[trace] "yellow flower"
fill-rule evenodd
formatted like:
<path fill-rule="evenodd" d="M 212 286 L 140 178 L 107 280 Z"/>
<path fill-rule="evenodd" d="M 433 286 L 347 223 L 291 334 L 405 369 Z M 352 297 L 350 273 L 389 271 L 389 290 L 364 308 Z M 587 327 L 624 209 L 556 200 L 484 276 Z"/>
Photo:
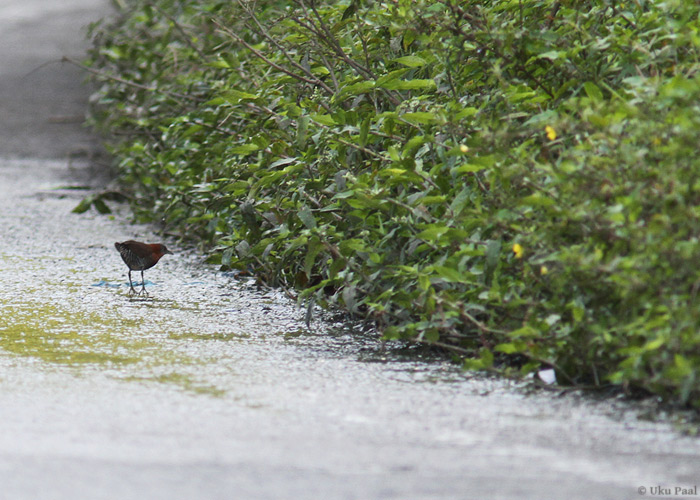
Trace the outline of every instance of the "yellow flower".
<path fill-rule="evenodd" d="M 543 266 L 540 267 L 540 273 L 541 275 L 545 275 L 549 272 L 547 267 L 543 265 Z"/>
<path fill-rule="evenodd" d="M 514 253 L 516 258 L 518 259 L 522 258 L 524 250 L 522 246 L 517 243 L 513 245 L 512 250 Z"/>
<path fill-rule="evenodd" d="M 469 150 L 468 146 L 464 145 L 466 144 L 461 144 L 459 148 L 462 153 L 467 153 Z"/>
<path fill-rule="evenodd" d="M 554 141 L 557 137 L 557 134 L 553 127 L 552 127 L 548 124 L 545 128 L 545 132 L 547 136 L 547 137 L 550 141 Z"/>

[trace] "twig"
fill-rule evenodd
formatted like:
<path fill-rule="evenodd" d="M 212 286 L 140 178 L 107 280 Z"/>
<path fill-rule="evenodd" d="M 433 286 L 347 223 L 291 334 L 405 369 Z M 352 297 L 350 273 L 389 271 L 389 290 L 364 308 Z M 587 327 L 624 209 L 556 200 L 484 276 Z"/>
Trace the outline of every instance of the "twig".
<path fill-rule="evenodd" d="M 271 67 L 297 80 L 301 81 L 310 85 L 319 86 L 331 94 L 335 93 L 324 82 L 317 78 L 311 79 L 303 75 L 294 72 L 277 64 L 247 42 L 241 37 L 228 28 L 223 26 L 218 21 L 214 20 L 212 21 L 218 26 L 220 30 L 227 34 L 242 44 L 257 57 L 262 60 Z M 333 112 L 327 103 L 320 101 L 319 104 L 329 113 Z"/>
<path fill-rule="evenodd" d="M 426 345 L 430 345 L 442 348 L 447 350 L 461 353 L 466 355 L 473 356 L 475 351 L 463 348 L 450 344 L 437 341 L 420 341 Z"/>
<path fill-rule="evenodd" d="M 502 335 L 506 335 L 509 333 L 501 330 L 492 329 L 488 327 L 468 313 L 462 308 L 460 308 L 460 315 L 465 319 L 466 319 L 472 323 L 478 328 L 483 331 L 489 333 Z"/>
<path fill-rule="evenodd" d="M 377 80 L 376 75 L 369 66 L 364 66 L 348 56 L 327 25 L 323 20 L 315 6 L 312 3 L 311 9 L 320 26 L 317 29 L 313 24 L 303 23 L 299 18 L 293 18 L 297 23 L 306 28 L 314 34 L 321 40 L 325 42 L 332 52 L 360 75 L 367 79 Z M 398 105 L 401 101 L 389 91 L 385 89 L 380 89 L 387 95 L 394 105 Z M 297 2 L 302 8 L 307 19 L 311 17 L 303 0 L 297 0 Z"/>
<path fill-rule="evenodd" d="M 191 123 L 197 125 L 215 130 L 236 138 L 242 138 L 241 134 L 225 128 L 218 124 L 210 124 L 198 119 L 188 120 L 187 123 Z"/>
<path fill-rule="evenodd" d="M 174 98 L 199 101 L 199 98 L 192 96 L 169 91 L 161 90 L 156 87 L 151 87 L 121 78 L 87 66 L 74 59 L 64 55 L 60 61 L 70 63 L 102 78 L 112 80 L 123 84 L 129 86 L 151 92 L 163 94 Z"/>
<path fill-rule="evenodd" d="M 380 154 L 373 151 L 362 146 L 352 143 L 334 135 L 332 139 L 345 145 L 353 148 L 375 157 L 381 160 L 386 160 L 386 158 Z M 265 106 L 261 106 L 251 103 L 247 103 L 248 107 L 263 110 L 269 114 L 273 116 L 282 118 L 280 115 L 271 109 Z M 331 127 L 316 121 L 314 121 L 318 126 L 329 131 L 331 130 Z"/>
<path fill-rule="evenodd" d="M 238 4 L 245 10 L 258 27 L 258 33 L 260 34 L 273 44 L 284 56 L 292 66 L 303 72 L 308 78 L 313 79 L 315 83 L 323 88 L 327 92 L 333 95 L 334 91 L 327 86 L 323 81 L 319 79 L 305 67 L 292 59 L 287 50 L 275 39 L 268 32 L 262 25 L 255 14 L 249 8 L 245 6 L 241 0 L 238 0 Z"/>
<path fill-rule="evenodd" d="M 191 40 L 191 39 L 184 30 L 177 20 L 152 2 L 148 4 L 168 19 L 181 34 L 186 44 L 191 48 L 198 54 L 200 58 L 204 59 L 205 55 Z"/>
<path fill-rule="evenodd" d="M 336 136 L 333 139 L 340 143 L 358 150 L 381 160 L 386 160 L 386 157 L 380 154 L 366 148 L 350 142 Z M 319 124 L 320 126 L 325 127 L 323 124 Z"/>
<path fill-rule="evenodd" d="M 324 65 L 329 71 L 330 76 L 335 88 L 336 92 L 339 92 L 339 84 L 335 74 L 335 72 L 332 66 L 328 61 L 323 53 L 319 53 L 322 61 Z"/>

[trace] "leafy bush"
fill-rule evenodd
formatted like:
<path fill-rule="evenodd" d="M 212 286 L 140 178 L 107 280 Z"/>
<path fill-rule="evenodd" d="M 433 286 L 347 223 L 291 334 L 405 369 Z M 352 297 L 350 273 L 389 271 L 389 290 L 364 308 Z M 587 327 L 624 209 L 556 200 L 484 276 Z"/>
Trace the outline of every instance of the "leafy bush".
<path fill-rule="evenodd" d="M 700 256 L 699 67 L 700 23 L 694 6 L 682 1 L 591 2 L 413 0 L 271 1 L 160 0 L 132 2 L 116 21 L 93 29 L 95 46 L 88 64 L 102 86 L 95 99 L 95 123 L 108 132 L 124 187 L 133 196 L 136 215 L 148 220 L 163 220 L 170 231 L 206 245 L 224 268 L 251 268 L 268 283 L 300 288 L 301 298 L 340 307 L 375 320 L 387 338 L 400 338 L 442 346 L 464 355 L 469 368 L 492 368 L 496 356 L 524 373 L 543 365 L 554 366 L 561 380 L 576 384 L 637 386 L 687 404 L 700 405 L 699 271 L 694 266 Z"/>

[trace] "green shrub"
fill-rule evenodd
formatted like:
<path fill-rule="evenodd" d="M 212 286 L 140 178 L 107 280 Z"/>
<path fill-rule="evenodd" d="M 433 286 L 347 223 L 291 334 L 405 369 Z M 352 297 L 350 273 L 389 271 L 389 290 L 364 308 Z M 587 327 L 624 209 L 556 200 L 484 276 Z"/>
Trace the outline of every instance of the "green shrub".
<path fill-rule="evenodd" d="M 699 406 L 700 335 L 698 331 L 700 168 L 698 153 L 700 85 L 698 53 L 700 30 L 696 9 L 688 2 L 547 2 L 543 1 L 479 2 L 448 0 L 236 2 L 164 0 L 131 3 L 116 21 L 93 29 L 95 44 L 89 63 L 103 86 L 96 96 L 95 123 L 109 133 L 124 188 L 132 193 L 136 215 L 148 220 L 163 220 L 170 231 L 204 244 L 224 268 L 251 268 L 268 283 L 300 288 L 301 297 L 374 319 L 386 336 L 444 346 L 464 355 L 468 367 L 491 368 L 497 358 L 510 360 L 504 369 L 528 372 L 543 364 L 556 367 L 560 380 L 576 384 L 617 384 L 640 387 L 684 403 Z"/>

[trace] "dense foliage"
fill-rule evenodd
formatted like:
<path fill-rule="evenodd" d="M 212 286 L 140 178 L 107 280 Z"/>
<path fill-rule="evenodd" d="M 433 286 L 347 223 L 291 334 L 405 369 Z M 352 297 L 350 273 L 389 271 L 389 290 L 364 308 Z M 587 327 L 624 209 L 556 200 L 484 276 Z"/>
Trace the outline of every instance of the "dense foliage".
<path fill-rule="evenodd" d="M 638 386 L 686 404 L 700 405 L 700 268 L 700 159 L 698 141 L 700 134 L 700 22 L 693 1 L 628 1 L 308 0 L 276 1 L 157 0 L 129 2 L 117 20 L 93 30 L 95 46 L 88 64 L 102 86 L 95 98 L 95 122 L 109 133 L 123 185 L 133 198 L 137 216 L 165 222 L 169 231 L 206 243 L 223 267 L 251 268 L 269 283 L 298 287 L 303 299 L 337 305 L 376 321 L 386 336 L 451 347 L 472 368 L 491 368 L 501 358 L 523 372 L 552 365 L 562 381 L 579 384 Z"/>

